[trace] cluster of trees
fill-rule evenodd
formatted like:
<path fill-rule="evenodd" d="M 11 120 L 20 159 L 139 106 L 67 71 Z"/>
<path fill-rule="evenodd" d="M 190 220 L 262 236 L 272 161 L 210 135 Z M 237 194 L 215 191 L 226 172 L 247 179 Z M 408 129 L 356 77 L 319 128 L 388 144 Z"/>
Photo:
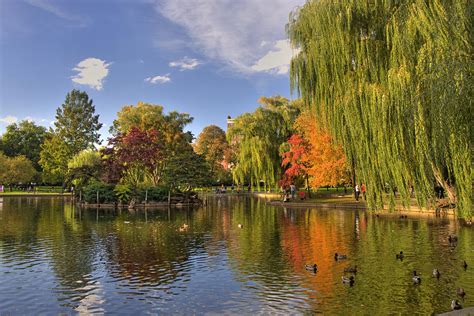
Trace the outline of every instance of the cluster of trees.
<path fill-rule="evenodd" d="M 352 172 L 356 178 L 368 183 L 368 203 L 371 208 L 379 208 L 384 204 L 386 187 L 391 192 L 398 191 L 408 206 L 412 186 L 420 205 L 424 206 L 435 197 L 434 186 L 442 186 L 446 192 L 450 203 L 455 203 L 461 217 L 472 217 L 473 175 L 472 171 L 473 125 L 472 97 L 474 90 L 472 23 L 473 2 L 468 0 L 452 2 L 435 0 L 419 1 L 382 1 L 370 3 L 353 0 L 336 2 L 329 0 L 312 0 L 292 13 L 287 28 L 290 41 L 300 51 L 292 60 L 290 73 L 292 89 L 296 89 L 306 103 L 311 104 L 313 113 L 325 124 L 337 143 L 341 144 Z M 394 194 L 390 193 L 389 200 L 394 205 Z"/>
<path fill-rule="evenodd" d="M 332 186 L 349 183 L 349 179 L 345 156 L 341 147 L 335 144 L 323 126 L 318 124 L 313 114 L 308 111 L 308 107 L 300 99 L 292 101 L 280 96 L 261 97 L 258 102 L 262 105 L 251 113 L 246 113 L 236 118 L 227 135 L 233 154 L 234 168 L 232 169 L 235 182 L 240 184 L 249 183 L 265 189 L 275 188 L 293 183 L 315 188 L 323 186 Z"/>
<path fill-rule="evenodd" d="M 307 187 L 318 188 L 322 186 L 332 186 L 345 185 L 351 183 L 350 172 L 346 164 L 346 159 L 342 147 L 334 142 L 328 131 L 319 124 L 317 119 L 311 112 L 305 111 L 299 115 L 294 124 L 295 132 L 283 147 L 282 156 L 282 165 L 285 169 L 282 180 L 279 184 L 288 185 L 292 183 L 302 183 L 305 181 Z"/>
<path fill-rule="evenodd" d="M 67 186 L 74 185 L 77 189 L 89 186 L 107 192 L 115 190 L 117 196 L 127 195 L 131 198 L 140 188 L 150 188 L 150 195 L 154 188 L 160 188 L 159 192 L 170 191 L 189 191 L 196 187 L 229 181 L 229 172 L 221 165 L 229 149 L 224 131 L 216 126 L 208 126 L 200 135 L 195 146 L 192 145 L 193 135 L 183 129 L 194 119 L 189 114 L 174 112 L 165 113 L 162 106 L 139 102 L 136 106 L 126 106 L 121 109 L 110 130 L 112 135 L 106 146 L 100 146 L 101 141 L 99 131 L 102 126 L 92 101 L 84 91 L 72 90 L 66 97 L 65 102 L 57 109 L 54 128 L 47 129 L 28 121 L 9 125 L 0 139 L 0 183 L 8 185 L 23 183 L 38 182 Z"/>
<path fill-rule="evenodd" d="M 102 125 L 98 121 L 100 115 L 95 115 L 95 108 L 86 93 L 73 89 L 66 97 L 65 102 L 57 109 L 54 127 L 48 130 L 42 126 L 38 126 L 33 122 L 26 120 L 7 126 L 6 131 L 0 138 L 0 153 L 2 168 L 0 172 L 0 183 L 11 186 L 18 184 L 38 183 L 43 182 L 52 184 L 65 183 L 69 174 L 68 163 L 83 150 L 95 150 L 95 144 L 99 144 L 100 135 L 98 132 Z"/>
<path fill-rule="evenodd" d="M 104 177 L 110 183 L 120 183 L 127 184 L 133 187 L 144 186 L 165 186 L 169 188 L 187 191 L 195 187 L 206 185 L 211 182 L 210 169 L 203 156 L 196 153 L 191 145 L 193 138 L 192 133 L 184 131 L 184 127 L 193 121 L 187 113 L 170 112 L 165 114 L 162 106 L 139 102 L 136 106 L 126 106 L 118 114 L 118 118 L 114 121 L 111 131 L 113 135 L 108 144 L 101 152 L 105 164 Z"/>

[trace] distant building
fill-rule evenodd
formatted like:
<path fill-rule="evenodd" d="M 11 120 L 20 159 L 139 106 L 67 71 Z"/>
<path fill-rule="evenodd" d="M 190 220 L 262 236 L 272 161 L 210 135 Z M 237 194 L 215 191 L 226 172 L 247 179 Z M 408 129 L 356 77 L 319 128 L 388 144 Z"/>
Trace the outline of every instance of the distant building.
<path fill-rule="evenodd" d="M 235 121 L 236 120 L 230 117 L 232 116 L 228 115 L 227 120 L 227 129 L 228 131 L 230 127 L 233 126 L 233 125 Z"/>

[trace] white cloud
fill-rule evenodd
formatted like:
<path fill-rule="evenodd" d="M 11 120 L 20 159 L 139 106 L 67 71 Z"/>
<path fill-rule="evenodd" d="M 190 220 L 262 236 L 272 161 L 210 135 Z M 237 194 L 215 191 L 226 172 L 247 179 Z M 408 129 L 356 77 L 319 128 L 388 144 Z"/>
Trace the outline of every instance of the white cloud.
<path fill-rule="evenodd" d="M 26 0 L 27 3 L 33 6 L 43 10 L 52 14 L 62 19 L 77 23 L 77 26 L 83 27 L 90 23 L 88 18 L 78 16 L 70 13 L 62 9 L 56 4 L 54 4 L 54 1 L 48 0 Z"/>
<path fill-rule="evenodd" d="M 108 68 L 112 63 L 106 63 L 106 61 L 95 58 L 87 58 L 80 62 L 76 66 L 73 70 L 78 72 L 78 74 L 72 77 L 72 81 L 79 84 L 88 86 L 94 89 L 98 90 L 102 90 L 103 86 L 103 81 L 107 76 L 109 72 Z"/>
<path fill-rule="evenodd" d="M 161 76 L 159 75 L 151 77 L 145 78 L 145 81 L 150 83 L 152 84 L 163 83 L 161 84 L 166 83 L 171 81 L 170 75 L 168 72 L 168 74 Z"/>
<path fill-rule="evenodd" d="M 307 0 L 241 0 L 237 1 L 231 0 L 160 0 L 155 2 L 155 7 L 160 14 L 183 28 L 193 48 L 212 60 L 221 62 L 229 67 L 242 73 L 250 73 L 262 71 L 270 72 L 270 66 L 274 65 L 272 73 L 286 73 L 289 66 L 291 56 L 282 43 L 286 37 L 285 26 L 288 21 L 289 13 L 299 5 L 303 5 Z"/>
<path fill-rule="evenodd" d="M 23 119 L 18 119 L 17 117 L 10 115 L 8 115 L 0 119 L 0 122 L 4 123 L 8 125 L 15 123 L 17 123 L 20 121 L 27 121 L 32 122 L 38 125 L 48 125 L 50 122 L 50 120 L 42 118 L 36 118 L 29 116 L 24 117 Z"/>
<path fill-rule="evenodd" d="M 10 115 L 8 115 L 2 118 L 0 118 L 0 122 L 8 124 L 8 125 L 11 124 L 18 122 L 18 118 Z"/>
<path fill-rule="evenodd" d="M 179 60 L 170 62 L 169 65 L 171 67 L 176 67 L 180 68 L 180 71 L 188 70 L 192 70 L 194 69 L 201 64 L 203 63 L 194 58 L 189 58 L 185 56 L 185 57 Z"/>
<path fill-rule="evenodd" d="M 255 63 L 251 68 L 256 71 L 262 71 L 279 74 L 287 74 L 289 71 L 289 62 L 294 54 L 295 54 L 299 51 L 292 49 L 288 41 L 286 40 L 280 40 L 275 42 L 274 48 L 264 56 Z"/>

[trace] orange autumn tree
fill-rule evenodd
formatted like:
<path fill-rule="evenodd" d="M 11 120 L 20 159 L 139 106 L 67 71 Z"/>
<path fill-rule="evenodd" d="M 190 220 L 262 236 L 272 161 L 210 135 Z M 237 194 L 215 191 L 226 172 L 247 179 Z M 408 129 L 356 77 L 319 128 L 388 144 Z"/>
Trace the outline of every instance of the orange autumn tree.
<path fill-rule="evenodd" d="M 346 159 L 342 147 L 334 143 L 330 135 L 318 122 L 315 116 L 308 112 L 303 112 L 297 119 L 295 123 L 295 128 L 298 133 L 292 136 L 288 141 L 289 147 L 288 151 L 282 153 L 282 165 L 285 169 L 284 178 L 282 179 L 285 184 L 292 181 L 299 176 L 307 177 L 310 186 L 316 188 L 323 186 L 335 186 L 339 184 L 348 182 L 348 175 L 346 165 Z"/>

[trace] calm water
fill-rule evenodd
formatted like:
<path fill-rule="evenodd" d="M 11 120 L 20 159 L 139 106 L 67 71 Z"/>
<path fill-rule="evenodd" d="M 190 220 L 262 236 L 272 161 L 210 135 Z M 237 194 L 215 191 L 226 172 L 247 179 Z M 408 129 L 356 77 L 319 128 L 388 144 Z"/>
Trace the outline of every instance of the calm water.
<path fill-rule="evenodd" d="M 0 314 L 52 314 L 77 312 L 131 314 L 217 314 L 286 313 L 300 314 L 316 313 L 348 315 L 363 314 L 428 314 L 448 311 L 457 287 L 463 287 L 467 293 L 463 306 L 474 306 L 474 230 L 447 218 L 413 217 L 403 220 L 393 216 L 376 217 L 360 211 L 316 209 L 286 209 L 267 206 L 262 200 L 240 197 L 220 197 L 211 199 L 207 207 L 194 210 L 115 211 L 75 210 L 71 204 L 55 198 L 3 198 L 0 204 Z M 341 283 L 344 266 L 358 264 L 358 270 L 353 288 Z M 304 264 L 317 262 L 321 270 L 316 275 L 305 270 Z M 422 282 L 419 286 L 412 285 L 411 274 L 414 268 L 421 274 Z M 459 236 L 457 247 L 451 247 L 446 239 L 451 232 Z M 348 254 L 349 260 L 335 262 L 333 257 L 335 252 Z M 407 254 L 403 262 L 395 260 L 395 253 L 402 250 Z M 434 266 L 442 273 L 439 281 L 431 276 Z M 470 265 L 465 272 L 461 265 L 464 258 Z M 186 232 L 178 229 L 184 224 L 190 225 Z"/>

